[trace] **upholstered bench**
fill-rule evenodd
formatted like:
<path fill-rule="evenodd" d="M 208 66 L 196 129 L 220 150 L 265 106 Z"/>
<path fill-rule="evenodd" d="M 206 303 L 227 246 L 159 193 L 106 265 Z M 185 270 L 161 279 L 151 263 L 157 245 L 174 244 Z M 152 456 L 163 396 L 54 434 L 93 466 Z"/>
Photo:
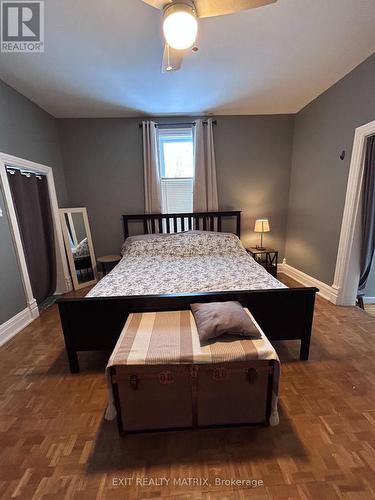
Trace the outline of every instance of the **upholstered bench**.
<path fill-rule="evenodd" d="M 277 403 L 279 376 L 279 362 L 276 352 L 249 312 L 246 310 L 260 330 L 261 338 L 255 340 L 222 336 L 210 343 L 201 347 L 194 318 L 190 311 L 179 311 L 130 314 L 109 361 L 106 372 L 109 392 L 109 403 L 106 414 L 108 420 L 117 417 L 120 434 L 138 431 L 249 424 L 277 425 L 278 421 Z"/>

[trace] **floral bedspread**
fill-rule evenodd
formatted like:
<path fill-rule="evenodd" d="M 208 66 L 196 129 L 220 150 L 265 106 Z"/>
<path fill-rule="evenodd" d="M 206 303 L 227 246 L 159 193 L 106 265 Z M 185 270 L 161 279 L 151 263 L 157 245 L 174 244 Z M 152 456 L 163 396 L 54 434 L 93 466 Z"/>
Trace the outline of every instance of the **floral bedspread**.
<path fill-rule="evenodd" d="M 274 278 L 247 253 L 238 237 L 230 233 L 224 233 L 198 232 L 192 231 L 169 235 L 128 238 L 125 242 L 123 248 L 123 257 L 119 264 L 94 287 L 86 296 L 92 297 L 160 294 L 258 289 L 285 288 L 283 284 Z"/>

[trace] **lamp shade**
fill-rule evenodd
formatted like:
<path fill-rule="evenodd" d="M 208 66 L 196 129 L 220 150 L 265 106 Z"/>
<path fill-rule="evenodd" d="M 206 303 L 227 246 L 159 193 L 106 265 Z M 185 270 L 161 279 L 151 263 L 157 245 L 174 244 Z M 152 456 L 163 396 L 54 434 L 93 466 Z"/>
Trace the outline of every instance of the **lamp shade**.
<path fill-rule="evenodd" d="M 270 230 L 269 220 L 267 219 L 257 219 L 255 223 L 254 232 L 264 233 L 265 232 L 269 232 Z"/>

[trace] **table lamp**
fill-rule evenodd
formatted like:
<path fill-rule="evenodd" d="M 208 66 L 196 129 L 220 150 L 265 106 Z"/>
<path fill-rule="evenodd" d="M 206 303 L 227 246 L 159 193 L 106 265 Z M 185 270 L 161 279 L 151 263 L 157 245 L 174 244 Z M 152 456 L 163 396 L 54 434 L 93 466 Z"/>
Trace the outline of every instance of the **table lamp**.
<path fill-rule="evenodd" d="M 254 232 L 257 232 L 261 234 L 260 239 L 260 246 L 257 245 L 256 248 L 259 250 L 264 250 L 267 248 L 263 247 L 263 233 L 271 231 L 270 230 L 269 219 L 257 219 L 255 223 Z"/>

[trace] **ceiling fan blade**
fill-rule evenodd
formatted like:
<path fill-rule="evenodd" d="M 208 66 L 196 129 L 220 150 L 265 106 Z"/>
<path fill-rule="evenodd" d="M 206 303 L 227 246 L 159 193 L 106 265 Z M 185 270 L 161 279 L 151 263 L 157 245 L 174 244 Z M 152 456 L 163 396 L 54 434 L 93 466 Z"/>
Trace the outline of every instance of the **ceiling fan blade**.
<path fill-rule="evenodd" d="M 141 0 L 145 3 L 151 6 L 160 10 L 163 10 L 164 6 L 169 3 L 171 3 L 174 1 L 172 0 Z"/>
<path fill-rule="evenodd" d="M 196 7 L 198 13 L 198 17 L 202 18 L 207 17 L 221 16 L 222 15 L 230 14 L 263 6 L 277 2 L 277 0 L 200 0 L 191 0 Z M 162 11 L 167 4 L 174 3 L 184 3 L 184 0 L 141 0 L 145 3 Z"/>
<path fill-rule="evenodd" d="M 221 0 L 195 0 L 194 2 L 196 6 L 199 18 L 219 16 L 234 13 L 271 4 L 276 2 L 278 0 L 226 0 L 225 2 Z M 151 3 L 151 1 L 146 3 Z"/>
<path fill-rule="evenodd" d="M 181 68 L 182 64 L 183 58 L 185 51 L 181 50 L 177 50 L 172 48 L 166 43 L 165 43 L 163 55 L 162 65 L 161 69 L 162 73 L 167 73 L 177 71 Z"/>

